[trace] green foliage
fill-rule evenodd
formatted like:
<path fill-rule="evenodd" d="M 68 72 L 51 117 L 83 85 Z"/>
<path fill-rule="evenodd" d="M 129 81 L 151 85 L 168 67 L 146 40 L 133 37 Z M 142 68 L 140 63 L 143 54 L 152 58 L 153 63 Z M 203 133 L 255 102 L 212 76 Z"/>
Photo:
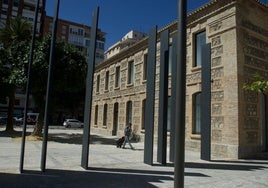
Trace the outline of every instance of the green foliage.
<path fill-rule="evenodd" d="M 85 89 L 86 69 L 86 61 L 83 55 L 76 48 L 71 46 L 66 43 L 59 41 L 57 41 L 55 45 L 55 58 L 53 64 L 52 80 L 51 105 L 52 109 L 73 109 L 83 102 L 84 98 Z M 47 80 L 47 76 L 49 64 L 49 56 L 50 50 L 51 36 L 49 35 L 44 38 L 36 48 L 35 56 L 33 64 L 32 75 L 32 89 L 31 91 L 37 103 L 40 107 L 44 107 L 44 99 L 46 94 Z"/>
<path fill-rule="evenodd" d="M 0 43 L 4 44 L 4 47 L 0 47 L 0 100 L 5 100 L 6 96 L 14 96 L 15 88 L 24 88 L 26 85 L 29 59 L 31 36 L 31 25 L 27 22 L 18 17 L 10 21 L 10 25 L 5 28 L 0 30 Z M 83 55 L 75 47 L 71 46 L 66 43 L 57 41 L 55 47 L 55 56 L 53 65 L 52 96 L 51 107 L 54 109 L 74 109 L 83 102 L 85 90 L 86 68 L 86 61 Z M 30 93 L 32 94 L 39 109 L 43 111 L 47 85 L 47 77 L 49 62 L 51 35 L 43 37 L 42 41 L 36 41 L 34 49 L 34 58 L 32 66 L 32 70 L 30 88 Z M 11 112 L 10 118 L 11 117 L 13 112 Z"/>
<path fill-rule="evenodd" d="M 244 84 L 243 88 L 247 90 L 263 93 L 268 92 L 268 79 L 263 77 L 257 73 L 254 75 L 253 76 L 253 82 L 249 84 Z"/>
<path fill-rule="evenodd" d="M 4 43 L 7 47 L 14 45 L 14 43 L 24 41 L 30 41 L 31 37 L 31 24 L 25 20 L 24 20 L 20 17 L 15 17 L 15 18 L 11 20 L 10 25 L 8 25 L 4 28 L 0 30 L 0 41 Z"/>
<path fill-rule="evenodd" d="M 11 20 L 10 25 L 8 25 L 4 28 L 0 30 L 0 41 L 4 44 L 4 48 L 1 49 L 0 62 L 1 62 L 0 67 L 1 70 L 4 71 L 4 78 L 2 76 L 2 80 L 4 83 L 12 85 L 14 87 L 21 87 L 25 85 L 26 79 L 26 73 L 28 64 L 29 48 L 29 44 L 31 37 L 31 25 L 27 21 L 23 20 L 19 17 L 17 17 Z"/>

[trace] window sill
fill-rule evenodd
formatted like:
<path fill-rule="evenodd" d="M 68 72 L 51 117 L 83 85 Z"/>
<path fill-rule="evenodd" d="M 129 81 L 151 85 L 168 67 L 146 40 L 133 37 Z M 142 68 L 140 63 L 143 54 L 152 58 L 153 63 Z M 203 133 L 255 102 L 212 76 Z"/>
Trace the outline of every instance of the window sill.
<path fill-rule="evenodd" d="M 190 137 L 192 138 L 190 139 L 199 140 L 201 139 L 201 135 L 199 134 L 192 134 Z"/>
<path fill-rule="evenodd" d="M 104 93 L 108 93 L 110 91 L 108 90 L 104 90 Z"/>
<path fill-rule="evenodd" d="M 115 87 L 114 90 L 120 90 L 120 87 Z"/>
<path fill-rule="evenodd" d="M 135 85 L 132 83 L 126 85 L 127 87 L 131 87 Z"/>
<path fill-rule="evenodd" d="M 192 67 L 191 71 L 194 72 L 199 71 L 203 68 L 200 66 L 195 66 L 197 67 Z"/>

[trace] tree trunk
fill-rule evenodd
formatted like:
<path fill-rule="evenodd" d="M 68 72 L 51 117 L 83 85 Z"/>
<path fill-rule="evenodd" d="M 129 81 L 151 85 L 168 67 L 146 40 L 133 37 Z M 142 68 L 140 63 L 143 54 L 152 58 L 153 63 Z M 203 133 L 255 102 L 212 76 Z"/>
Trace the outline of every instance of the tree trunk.
<path fill-rule="evenodd" d="M 40 110 L 40 111 L 37 123 L 36 124 L 34 127 L 34 129 L 32 133 L 31 132 L 31 136 L 40 136 L 40 137 L 42 136 L 42 132 L 44 121 L 44 110 Z"/>
<path fill-rule="evenodd" d="M 14 132 L 13 123 L 14 106 L 15 100 L 15 92 L 16 91 L 12 92 L 11 93 L 9 96 L 8 112 L 8 116 L 6 128 L 6 132 Z"/>

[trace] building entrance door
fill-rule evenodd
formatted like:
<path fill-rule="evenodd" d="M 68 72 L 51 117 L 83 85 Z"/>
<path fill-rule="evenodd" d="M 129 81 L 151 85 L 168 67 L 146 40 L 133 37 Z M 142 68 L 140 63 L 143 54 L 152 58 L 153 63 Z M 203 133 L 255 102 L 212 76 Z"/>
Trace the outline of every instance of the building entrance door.
<path fill-rule="evenodd" d="M 114 106 L 113 123 L 113 127 L 112 134 L 114 137 L 117 133 L 118 125 L 118 103 L 115 103 Z"/>

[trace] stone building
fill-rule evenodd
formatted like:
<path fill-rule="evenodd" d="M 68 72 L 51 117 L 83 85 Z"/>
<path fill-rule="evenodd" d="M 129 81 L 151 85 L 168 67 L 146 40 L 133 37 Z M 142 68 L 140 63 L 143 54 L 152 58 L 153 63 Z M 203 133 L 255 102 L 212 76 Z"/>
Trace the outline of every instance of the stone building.
<path fill-rule="evenodd" d="M 187 48 L 186 105 L 186 149 L 200 150 L 200 114 L 201 74 L 200 48 L 203 43 L 211 43 L 211 155 L 221 158 L 242 158 L 251 156 L 268 150 L 267 106 L 265 95 L 243 90 L 244 84 L 252 81 L 253 74 L 257 72 L 267 77 L 268 71 L 268 7 L 256 0 L 214 0 L 187 15 Z M 124 127 L 127 122 L 132 122 L 135 134 L 144 137 L 144 109 L 146 97 L 146 68 L 148 49 L 148 37 L 143 40 L 113 56 L 97 66 L 95 70 L 92 109 L 91 128 L 95 131 L 105 134 L 122 136 Z M 174 22 L 159 30 L 158 35 L 156 64 L 155 105 L 155 131 L 157 131 L 159 88 L 159 75 L 160 47 L 159 36 L 165 30 L 169 30 L 170 43 L 172 47 L 172 37 L 177 31 L 177 23 Z M 171 93 L 171 86 L 169 82 L 169 96 Z M 168 107 L 168 117 L 172 113 Z M 169 119 L 167 125 L 169 130 Z"/>

